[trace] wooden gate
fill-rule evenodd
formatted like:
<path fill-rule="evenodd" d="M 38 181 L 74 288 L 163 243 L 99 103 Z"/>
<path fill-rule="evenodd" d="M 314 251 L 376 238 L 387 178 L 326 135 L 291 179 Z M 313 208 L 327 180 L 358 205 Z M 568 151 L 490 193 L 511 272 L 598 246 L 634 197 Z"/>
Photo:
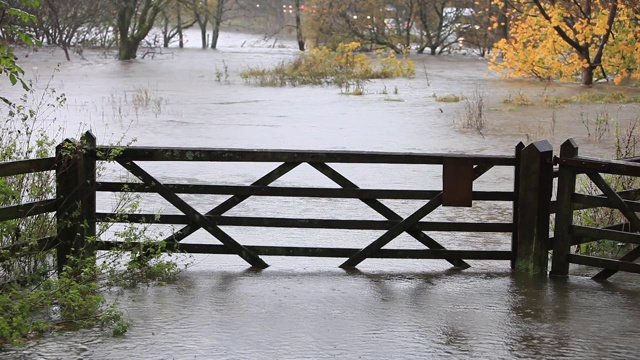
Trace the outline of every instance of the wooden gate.
<path fill-rule="evenodd" d="M 618 259 L 603 258 L 570 253 L 571 246 L 602 239 L 612 240 L 620 244 L 640 244 L 640 220 L 637 213 L 640 212 L 640 189 L 628 189 L 617 192 L 601 174 L 640 177 L 640 165 L 633 162 L 609 160 L 605 161 L 578 156 L 578 145 L 571 139 L 562 144 L 560 156 L 554 158 L 554 162 L 559 165 L 557 208 L 553 246 L 552 275 L 567 275 L 570 263 L 604 268 L 592 278 L 596 280 L 606 280 L 618 271 L 640 273 L 640 265 L 633 262 L 640 257 L 640 247 L 636 247 Z M 604 207 L 618 209 L 626 221 L 603 228 L 574 225 L 574 210 Z M 591 195 L 576 192 L 576 176 L 583 173 L 602 193 Z"/>
<path fill-rule="evenodd" d="M 514 191 L 473 191 L 473 181 L 496 166 L 511 167 L 517 173 L 518 169 L 516 156 L 476 156 L 441 154 L 393 153 L 338 151 L 307 151 L 137 147 L 121 149 L 98 145 L 93 151 L 89 151 L 97 161 L 114 160 L 143 183 L 97 182 L 94 189 L 100 192 L 124 192 L 156 193 L 183 213 L 180 215 L 94 213 L 91 217 L 99 222 L 125 222 L 167 224 L 180 224 L 185 226 L 165 239 L 168 248 L 190 253 L 237 254 L 254 267 L 263 268 L 268 266 L 261 256 L 346 257 L 341 267 L 346 268 L 354 267 L 367 258 L 401 258 L 444 259 L 456 267 L 470 267 L 465 260 L 476 259 L 509 260 L 513 264 L 514 258 L 512 250 L 448 250 L 424 231 L 457 232 L 516 233 L 513 222 L 488 223 L 484 222 L 430 222 L 421 220 L 441 206 L 471 206 L 473 201 L 501 201 L 516 204 Z M 366 220 L 225 216 L 225 213 L 252 196 L 345 199 L 358 199 L 387 220 Z M 384 233 L 364 248 L 338 248 L 271 246 L 245 246 L 225 232 L 220 226 L 239 226 L 338 229 L 383 230 Z M 141 167 L 138 162 L 237 162 L 274 163 L 279 165 L 251 184 L 235 186 L 225 185 L 166 184 Z M 402 190 L 361 188 L 339 172 L 330 164 L 365 164 L 442 165 L 444 184 L 441 190 Z M 303 163 L 308 164 L 320 174 L 337 184 L 340 188 L 304 187 L 275 187 L 272 183 Z M 177 194 L 231 195 L 226 201 L 204 213 L 199 212 Z M 409 216 L 403 217 L 383 203 L 381 199 L 407 199 L 423 201 L 422 205 Z M 428 249 L 381 249 L 401 233 L 407 233 Z M 199 229 L 203 229 L 219 240 L 222 245 L 185 243 L 181 241 Z M 112 241 L 99 241 L 97 249 L 108 249 L 119 244 Z M 112 159 L 106 154 L 119 154 Z"/>

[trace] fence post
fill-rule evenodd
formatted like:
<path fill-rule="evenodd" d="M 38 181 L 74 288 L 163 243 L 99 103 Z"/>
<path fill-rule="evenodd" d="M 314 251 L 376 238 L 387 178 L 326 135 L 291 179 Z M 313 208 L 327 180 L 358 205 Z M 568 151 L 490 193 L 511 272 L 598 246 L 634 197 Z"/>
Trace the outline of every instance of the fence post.
<path fill-rule="evenodd" d="M 548 251 L 547 244 L 549 237 L 550 203 L 553 184 L 553 169 L 552 160 L 553 150 L 551 145 L 547 140 L 533 142 L 521 151 L 521 159 L 518 195 L 517 252 L 515 270 L 536 274 L 546 274 L 548 267 Z"/>
<path fill-rule="evenodd" d="M 95 237 L 95 178 L 96 174 L 95 157 L 88 151 L 95 147 L 95 137 L 88 131 L 84 134 L 82 143 L 75 143 L 67 139 L 56 147 L 56 212 L 57 234 L 57 270 L 60 275 L 69 261 L 69 257 L 80 259 L 95 257 L 95 246 L 93 241 L 87 243 L 87 237 Z"/>
<path fill-rule="evenodd" d="M 83 235 L 80 238 L 83 243 L 79 244 L 79 249 L 83 249 L 83 258 L 96 258 L 96 220 L 96 172 L 96 158 L 95 154 L 96 142 L 96 138 L 89 130 L 83 134 L 81 143 L 82 147 L 80 154 L 80 180 L 83 184 L 80 188 L 81 192 L 81 209 L 82 214 L 81 216 L 83 221 L 81 230 Z"/>
<path fill-rule="evenodd" d="M 511 269 L 515 269 L 516 259 L 516 255 L 518 252 L 518 227 L 519 205 L 519 198 L 520 176 L 522 149 L 526 146 L 520 141 L 515 148 L 514 184 L 513 216 L 512 242 L 511 247 L 512 255 L 510 263 Z"/>
<path fill-rule="evenodd" d="M 67 139 L 56 147 L 56 215 L 57 237 L 57 268 L 58 274 L 62 273 L 64 268 L 67 264 L 68 258 L 71 254 L 76 236 L 79 235 L 80 213 L 79 205 L 81 201 L 77 190 L 79 185 L 78 179 L 79 167 L 78 160 L 74 151 L 75 145 L 71 140 Z"/>
<path fill-rule="evenodd" d="M 572 197 L 575 191 L 576 175 L 575 170 L 565 166 L 560 165 L 559 169 L 557 201 L 557 209 L 555 219 L 554 237 L 551 275 L 556 276 L 568 276 L 569 264 L 567 257 L 570 252 L 571 244 L 571 227 L 573 219 Z M 560 154 L 560 158 L 573 158 L 578 156 L 578 146 L 573 139 L 568 139 L 561 145 Z"/>

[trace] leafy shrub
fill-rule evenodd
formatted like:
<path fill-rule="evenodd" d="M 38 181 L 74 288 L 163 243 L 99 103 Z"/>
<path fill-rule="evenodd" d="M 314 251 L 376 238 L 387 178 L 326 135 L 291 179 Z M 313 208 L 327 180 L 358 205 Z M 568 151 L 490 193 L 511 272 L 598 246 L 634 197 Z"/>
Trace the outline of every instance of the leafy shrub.
<path fill-rule="evenodd" d="M 354 82 L 362 82 L 371 79 L 397 77 L 410 77 L 416 75 L 413 62 L 407 59 L 398 59 L 394 52 L 376 51 L 373 58 L 363 53 L 356 52 L 360 46 L 358 42 L 347 43 L 341 43 L 334 52 L 326 48 L 315 48 L 288 62 L 282 62 L 273 69 L 249 68 L 240 74 L 241 78 L 247 82 L 261 86 L 278 86 L 319 85 L 337 85 L 342 88 L 350 88 Z"/>

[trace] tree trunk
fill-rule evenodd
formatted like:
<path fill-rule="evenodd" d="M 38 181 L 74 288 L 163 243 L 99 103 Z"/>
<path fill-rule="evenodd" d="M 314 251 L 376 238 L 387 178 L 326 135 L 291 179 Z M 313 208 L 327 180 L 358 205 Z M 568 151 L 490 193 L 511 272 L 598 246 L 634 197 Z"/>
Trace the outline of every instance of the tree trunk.
<path fill-rule="evenodd" d="M 582 70 L 581 79 L 581 85 L 588 86 L 593 85 L 594 71 L 594 67 L 592 62 L 590 58 L 589 49 L 586 45 L 578 52 L 579 59 L 584 63 Z"/>
<path fill-rule="evenodd" d="M 206 49 L 207 47 L 207 36 L 206 21 L 203 26 L 201 23 L 201 35 L 202 49 Z"/>
<path fill-rule="evenodd" d="M 300 0 L 296 0 L 295 3 L 296 8 L 295 11 L 296 33 L 297 40 L 299 49 L 300 51 L 304 51 L 305 49 L 305 42 L 303 36 L 301 25 L 300 4 Z"/>
<path fill-rule="evenodd" d="M 179 44 L 179 48 L 184 48 L 183 30 L 182 25 L 181 14 L 180 3 L 181 2 L 177 1 L 176 2 L 177 21 Z"/>
<path fill-rule="evenodd" d="M 68 47 L 64 44 L 62 45 L 61 46 L 63 50 L 67 61 L 71 61 L 71 60 Z"/>
<path fill-rule="evenodd" d="M 590 65 L 588 66 L 583 67 L 582 71 L 581 80 L 581 85 L 588 86 L 594 85 L 593 84 L 594 74 L 594 70 L 593 66 Z"/>
<path fill-rule="evenodd" d="M 225 12 L 226 0 L 218 0 L 216 4 L 216 9 L 215 13 L 214 24 L 212 34 L 211 45 L 211 49 L 217 49 L 217 42 L 219 37 L 221 24 L 222 24 L 224 12 Z"/>
<path fill-rule="evenodd" d="M 169 20 L 167 15 L 163 13 L 164 20 L 163 29 L 163 47 L 168 49 L 170 40 L 170 35 Z"/>
<path fill-rule="evenodd" d="M 137 51 L 139 43 L 128 40 L 121 39 L 119 46 L 119 60 L 128 60 L 135 59 L 137 55 Z"/>
<path fill-rule="evenodd" d="M 216 21 L 213 28 L 211 42 L 211 49 L 216 49 L 220 31 L 220 24 L 216 19 Z"/>

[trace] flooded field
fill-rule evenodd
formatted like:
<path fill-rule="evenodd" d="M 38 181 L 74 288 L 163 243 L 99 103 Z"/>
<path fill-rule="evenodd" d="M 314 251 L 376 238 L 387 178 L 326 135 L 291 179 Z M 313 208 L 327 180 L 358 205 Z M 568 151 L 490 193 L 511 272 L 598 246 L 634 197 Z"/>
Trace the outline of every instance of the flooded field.
<path fill-rule="evenodd" d="M 231 256 L 196 256 L 191 259 L 193 265 L 173 284 L 108 293 L 132 321 L 124 338 L 112 338 L 107 331 L 95 330 L 56 334 L 29 343 L 26 347 L 0 353 L 0 359 L 272 359 L 577 358 L 631 358 L 638 354 L 640 281 L 636 275 L 617 275 L 604 285 L 589 280 L 592 270 L 576 266 L 570 279 L 548 279 L 512 273 L 506 262 L 474 261 L 470 270 L 457 271 L 441 260 L 367 260 L 352 272 L 337 268 L 344 259 L 266 258 L 271 267 L 262 271 L 251 271 L 241 259 Z M 488 71 L 485 60 L 458 54 L 439 56 L 414 56 L 417 77 L 410 79 L 375 80 L 365 84 L 365 96 L 343 95 L 337 87 L 260 88 L 245 84 L 237 74 L 250 66 L 268 67 L 297 55 L 293 44 L 259 40 L 254 36 L 226 32 L 217 51 L 170 48 L 142 60 L 117 62 L 113 54 L 85 51 L 84 58 L 64 63 L 62 51 L 44 49 L 21 60 L 28 74 L 37 78 L 36 89 L 50 87 L 67 96 L 67 105 L 43 120 L 52 130 L 62 125 L 68 137 L 90 128 L 103 145 L 136 138 L 136 145 L 199 147 L 348 150 L 511 155 L 517 143 L 546 138 L 556 147 L 571 136 L 579 143 L 583 155 L 612 157 L 615 123 L 621 130 L 640 117 L 639 104 L 595 104 L 549 105 L 544 98 L 572 96 L 586 90 L 577 85 L 501 79 Z M 229 228 L 230 234 L 244 244 L 357 246 L 369 244 L 379 232 L 252 229 Z M 269 164 L 178 165 L 147 164 L 143 167 L 169 182 L 222 182 L 247 185 L 274 167 Z M 233 211 L 270 216 L 325 216 L 328 205 L 336 217 L 365 218 L 370 210 L 362 204 L 315 201 L 262 201 L 254 198 Z M 339 169 L 360 186 L 436 189 L 442 179 L 423 170 L 344 166 Z M 435 97 L 450 94 L 465 97 L 483 96 L 487 124 L 480 132 L 458 126 L 465 113 L 465 102 L 451 103 L 436 102 Z M 509 250 L 510 236 L 466 234 L 445 237 L 442 242 L 449 248 Z M 433 214 L 448 221 L 464 216 L 475 221 L 510 221 L 509 207 L 481 208 L 462 213 L 454 211 Z M 512 173 L 499 171 L 479 183 L 479 189 L 508 190 L 512 188 Z M 326 180 L 306 168 L 282 179 L 283 184 L 325 185 Z M 184 197 L 197 208 L 207 210 L 225 198 Z M 384 203 L 406 216 L 420 204 L 400 201 Z M 160 211 L 172 212 L 158 199 L 149 198 L 146 204 Z M 212 242 L 209 235 L 199 232 L 189 242 Z M 398 246 L 417 246 L 412 238 L 400 237 Z M 529 99 L 531 105 L 517 105 L 515 99 Z M 598 91 L 615 91 L 603 84 Z M 632 87 L 614 90 L 635 93 Z M 188 43 L 197 47 L 197 37 Z"/>

